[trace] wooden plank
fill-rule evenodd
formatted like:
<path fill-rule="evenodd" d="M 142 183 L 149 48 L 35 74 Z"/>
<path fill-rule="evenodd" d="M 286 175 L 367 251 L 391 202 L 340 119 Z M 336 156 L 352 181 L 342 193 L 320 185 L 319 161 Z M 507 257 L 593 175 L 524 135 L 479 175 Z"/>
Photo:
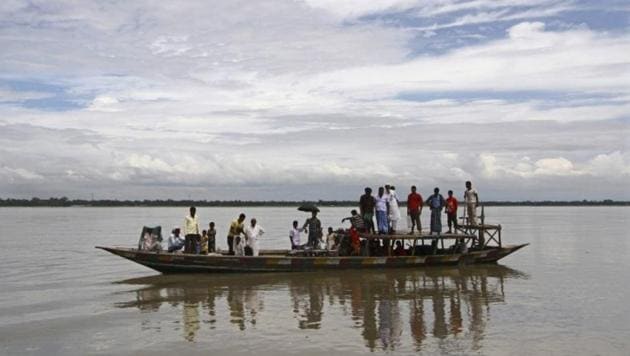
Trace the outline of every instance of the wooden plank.
<path fill-rule="evenodd" d="M 482 224 L 473 225 L 467 224 L 460 224 L 456 227 L 459 229 L 464 229 L 462 230 L 469 229 L 476 229 L 493 230 L 500 229 L 502 225 Z"/>
<path fill-rule="evenodd" d="M 430 235 L 431 234 L 413 235 L 401 234 L 389 235 L 367 234 L 360 234 L 360 237 L 369 240 L 376 239 L 399 240 L 407 240 L 430 239 L 451 239 L 472 238 L 476 238 L 476 236 L 471 234 L 454 234 L 450 234 Z"/>

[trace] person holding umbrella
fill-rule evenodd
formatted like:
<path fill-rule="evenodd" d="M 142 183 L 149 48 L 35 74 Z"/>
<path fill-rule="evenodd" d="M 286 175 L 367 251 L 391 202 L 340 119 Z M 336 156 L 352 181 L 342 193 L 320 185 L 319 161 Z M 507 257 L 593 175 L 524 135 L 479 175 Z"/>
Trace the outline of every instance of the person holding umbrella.
<path fill-rule="evenodd" d="M 321 221 L 317 217 L 319 210 L 316 206 L 312 205 L 298 207 L 298 210 L 303 211 L 310 211 L 312 215 L 305 222 L 302 228 L 308 235 L 308 239 L 307 246 L 316 249 L 321 241 L 323 236 L 322 227 Z"/>

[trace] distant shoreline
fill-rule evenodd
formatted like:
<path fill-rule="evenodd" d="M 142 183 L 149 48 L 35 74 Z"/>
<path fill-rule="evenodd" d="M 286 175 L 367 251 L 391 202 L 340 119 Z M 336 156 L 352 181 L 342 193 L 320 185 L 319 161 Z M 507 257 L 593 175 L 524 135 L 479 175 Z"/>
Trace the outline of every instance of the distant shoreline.
<path fill-rule="evenodd" d="M 37 198 L 29 199 L 0 199 L 0 207 L 75 207 L 79 206 L 88 207 L 186 207 L 190 206 L 205 207 L 295 207 L 307 203 L 312 203 L 324 207 L 358 207 L 358 201 L 327 201 L 323 200 L 313 201 L 243 201 L 239 200 L 223 201 L 191 200 L 96 200 L 70 199 L 63 197 L 44 199 Z M 608 199 L 599 201 L 591 200 L 567 201 L 483 201 L 482 206 L 556 206 L 560 207 L 573 206 L 630 206 L 630 201 L 615 201 Z M 401 206 L 405 206 L 406 202 L 400 202 Z"/>

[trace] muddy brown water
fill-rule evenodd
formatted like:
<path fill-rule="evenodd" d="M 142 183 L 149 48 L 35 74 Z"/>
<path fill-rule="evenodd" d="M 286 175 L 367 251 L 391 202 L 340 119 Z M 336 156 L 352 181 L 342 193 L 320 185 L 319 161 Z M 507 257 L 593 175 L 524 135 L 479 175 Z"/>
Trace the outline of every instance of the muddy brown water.
<path fill-rule="evenodd" d="M 310 355 L 361 354 L 596 355 L 626 355 L 630 353 L 630 283 L 630 235 L 627 229 L 630 207 L 497 207 L 485 209 L 489 222 L 504 225 L 504 242 L 532 244 L 496 265 L 461 268 L 438 268 L 302 273 L 218 275 L 163 275 L 96 249 L 94 245 L 134 245 L 142 225 L 164 225 L 164 231 L 181 224 L 186 210 L 178 208 L 0 208 L 0 259 L 0 355 L 165 354 L 289 354 Z M 289 208 L 199 208 L 201 221 L 215 221 L 218 226 L 218 245 L 224 248 L 227 223 L 241 211 L 257 219 L 266 230 L 260 247 L 279 248 L 288 245 L 288 230 L 293 219 L 304 220 L 306 215 Z M 321 218 L 324 226 L 338 226 L 349 208 L 323 208 Z"/>

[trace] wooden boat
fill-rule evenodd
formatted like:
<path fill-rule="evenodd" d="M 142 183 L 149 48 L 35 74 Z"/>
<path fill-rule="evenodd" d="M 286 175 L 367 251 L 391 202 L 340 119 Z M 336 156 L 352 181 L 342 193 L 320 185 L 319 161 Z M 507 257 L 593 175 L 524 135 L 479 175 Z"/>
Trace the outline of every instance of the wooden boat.
<path fill-rule="evenodd" d="M 172 253 L 161 251 L 147 251 L 135 248 L 95 246 L 96 247 L 163 273 L 245 272 L 294 272 L 328 270 L 406 268 L 413 268 L 429 266 L 460 266 L 493 263 L 530 244 L 502 245 L 502 226 L 486 224 L 483 206 L 479 224 L 459 224 L 455 229 L 455 233 L 433 234 L 420 233 L 413 235 L 377 235 L 361 233 L 360 237 L 365 243 L 360 256 L 340 255 L 338 251 L 316 250 L 261 250 L 259 256 L 235 256 L 224 254 L 199 255 L 176 252 Z M 409 255 L 401 256 L 394 256 L 391 249 L 395 241 L 401 241 L 408 246 Z M 381 248 L 379 256 L 370 256 L 368 245 L 371 240 L 383 241 L 383 245 L 389 247 Z M 450 246 L 445 246 L 445 240 L 455 242 Z M 142 234 L 149 228 L 144 227 Z M 464 215 L 461 220 L 467 221 Z"/>
<path fill-rule="evenodd" d="M 478 250 L 471 250 L 465 253 L 458 253 L 415 256 L 293 256 L 286 250 L 263 250 L 260 256 L 197 255 L 193 254 L 141 251 L 133 248 L 96 246 L 101 249 L 163 273 L 229 272 L 293 272 L 338 269 L 390 268 L 464 265 L 486 263 L 493 263 L 529 244 L 516 245 L 490 248 Z"/>
<path fill-rule="evenodd" d="M 194 254 L 145 251 L 134 248 L 96 246 L 101 249 L 163 273 L 230 272 L 287 272 L 348 269 L 389 268 L 465 265 L 488 263 L 494 263 L 529 244 L 503 245 L 501 239 L 501 225 L 459 225 L 457 233 L 434 235 L 423 234 L 411 235 L 378 235 L 360 234 L 363 240 L 377 240 L 390 241 L 387 245 L 392 246 L 394 241 L 400 240 L 408 243 L 410 256 L 393 256 L 391 247 L 382 252 L 383 256 L 340 256 L 331 251 L 319 250 L 291 251 L 287 250 L 262 250 L 259 256 L 232 256 L 225 254 L 199 255 Z M 445 241 L 455 241 L 454 245 L 445 248 Z M 434 243 L 426 246 L 425 242 Z"/>

